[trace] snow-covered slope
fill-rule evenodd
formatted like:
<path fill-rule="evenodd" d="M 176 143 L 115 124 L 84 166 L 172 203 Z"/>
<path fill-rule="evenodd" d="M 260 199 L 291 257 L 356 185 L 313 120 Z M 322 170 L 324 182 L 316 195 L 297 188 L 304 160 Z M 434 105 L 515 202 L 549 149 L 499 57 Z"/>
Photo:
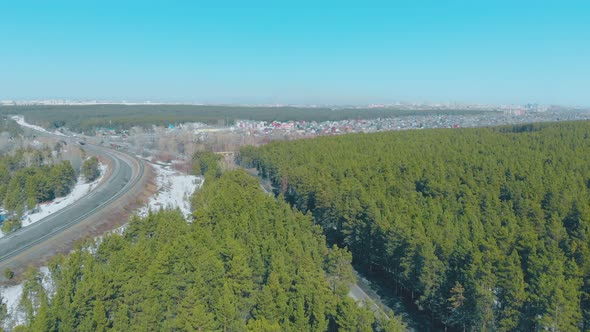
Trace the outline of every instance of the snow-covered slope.
<path fill-rule="evenodd" d="M 36 125 L 30 124 L 26 122 L 25 121 L 23 116 L 12 116 L 11 118 L 15 121 L 20 125 L 24 127 L 30 128 L 35 130 L 43 132 L 61 136 L 65 136 L 64 134 L 58 131 L 57 130 L 52 133 L 41 127 Z"/>
<path fill-rule="evenodd" d="M 142 208 L 138 211 L 138 215 L 143 216 L 147 215 L 148 210 L 156 211 L 162 208 L 179 208 L 185 216 L 189 216 L 191 212 L 190 205 L 190 197 L 193 193 L 202 183 L 202 178 L 192 175 L 187 175 L 181 174 L 173 170 L 168 166 L 153 164 L 156 174 L 156 183 L 158 187 L 158 191 L 150 200 L 147 206 Z"/>

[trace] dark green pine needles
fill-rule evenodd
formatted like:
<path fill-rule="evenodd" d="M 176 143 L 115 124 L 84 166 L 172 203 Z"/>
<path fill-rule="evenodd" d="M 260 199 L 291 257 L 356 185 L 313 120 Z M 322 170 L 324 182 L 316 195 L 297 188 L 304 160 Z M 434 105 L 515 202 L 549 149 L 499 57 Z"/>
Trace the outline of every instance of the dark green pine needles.
<path fill-rule="evenodd" d="M 290 204 L 302 211 L 311 213 L 330 239 L 350 249 L 356 262 L 367 270 L 376 271 L 385 276 L 392 290 L 406 296 L 442 324 L 468 330 L 497 330 L 501 331 L 545 329 L 567 331 L 589 330 L 590 321 L 590 122 L 576 122 L 494 128 L 429 130 L 348 135 L 270 144 L 258 149 L 243 148 L 240 158 L 244 165 L 257 167 L 262 175 L 271 179 Z"/>
<path fill-rule="evenodd" d="M 337 248 L 328 249 L 319 226 L 313 225 L 309 217 L 291 209 L 289 205 L 265 194 L 260 188 L 257 180 L 241 171 L 224 173 L 220 178 L 209 177 L 201 190 L 193 197 L 194 219 L 189 224 L 178 211 L 159 211 L 142 218 L 134 218 L 122 235 L 106 235 L 99 244 L 87 243 L 69 255 L 57 258 L 50 265 L 56 292 L 49 299 L 42 289 L 27 294 L 26 301 L 37 305 L 33 315 L 27 315 L 27 328 L 36 331 L 266 331 L 402 331 L 403 327 L 396 318 L 390 322 L 377 322 L 372 311 L 359 307 L 347 294 L 353 278 L 348 252 Z M 33 271 L 28 283 L 30 288 L 40 282 Z"/>

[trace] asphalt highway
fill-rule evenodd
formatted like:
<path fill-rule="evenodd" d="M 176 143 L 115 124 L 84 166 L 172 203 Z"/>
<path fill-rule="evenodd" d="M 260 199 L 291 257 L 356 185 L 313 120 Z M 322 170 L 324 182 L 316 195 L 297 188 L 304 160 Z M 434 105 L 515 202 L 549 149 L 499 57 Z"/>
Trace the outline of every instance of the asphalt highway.
<path fill-rule="evenodd" d="M 143 177 L 144 168 L 143 164 L 138 158 L 121 152 L 90 144 L 84 144 L 83 148 L 89 153 L 99 155 L 110 160 L 111 167 L 109 171 L 109 175 L 99 186 L 79 200 L 41 220 L 4 237 L 0 239 L 0 272 L 6 267 L 12 267 L 16 264 L 28 265 L 28 259 L 35 258 L 28 255 L 18 258 L 21 253 L 52 240 L 65 230 L 92 217 L 110 213 L 110 206 L 117 204 L 117 199 L 139 184 L 139 179 Z M 57 138 L 66 141 L 70 144 L 79 144 L 75 139 L 58 136 Z M 55 136 L 47 133 L 36 132 L 36 134 L 46 136 Z"/>

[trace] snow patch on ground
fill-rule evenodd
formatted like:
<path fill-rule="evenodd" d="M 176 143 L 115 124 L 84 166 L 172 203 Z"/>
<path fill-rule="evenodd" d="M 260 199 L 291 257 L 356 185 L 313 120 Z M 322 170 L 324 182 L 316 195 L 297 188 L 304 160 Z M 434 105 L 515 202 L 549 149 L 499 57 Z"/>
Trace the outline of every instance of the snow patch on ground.
<path fill-rule="evenodd" d="M 23 288 L 23 283 L 17 285 L 3 288 L 0 291 L 3 301 L 6 305 L 7 311 L 7 315 L 4 328 L 9 330 L 13 326 L 24 323 L 24 319 L 23 314 L 19 309 L 19 305 L 22 294 Z"/>
<path fill-rule="evenodd" d="M 90 183 L 85 183 L 82 177 L 79 178 L 77 183 L 70 194 L 66 196 L 58 198 L 51 202 L 45 203 L 39 205 L 39 211 L 31 214 L 25 215 L 25 220 L 23 220 L 22 225 L 24 227 L 36 222 L 43 218 L 48 216 L 52 213 L 54 213 L 70 205 L 83 197 L 95 188 L 103 178 L 107 170 L 107 166 L 103 164 L 99 164 L 101 175 L 98 179 Z"/>
<path fill-rule="evenodd" d="M 28 213 L 23 216 L 22 223 L 22 227 L 28 226 L 72 204 L 83 197 L 95 188 L 102 180 L 108 168 L 107 165 L 100 163 L 99 166 L 101 174 L 98 179 L 90 183 L 85 183 L 82 177 L 79 178 L 77 183 L 70 194 L 66 196 L 57 198 L 51 202 L 39 204 L 35 213 Z M 0 230 L 0 238 L 4 236 L 4 235 Z"/>
<path fill-rule="evenodd" d="M 156 183 L 158 187 L 158 191 L 150 200 L 147 206 L 140 209 L 137 214 L 140 216 L 146 216 L 149 210 L 156 211 L 162 208 L 179 208 L 186 218 L 191 214 L 190 203 L 190 197 L 194 192 L 198 188 L 202 185 L 202 178 L 194 175 L 185 175 L 173 170 L 168 166 L 164 166 L 156 164 L 151 164 L 156 172 Z"/>
<path fill-rule="evenodd" d="M 24 127 L 30 128 L 35 130 L 43 132 L 61 136 L 67 136 L 62 133 L 56 130 L 52 133 L 48 131 L 44 128 L 36 125 L 30 124 L 26 122 L 25 121 L 23 116 L 12 116 L 11 118 L 15 121 L 20 125 Z"/>
<path fill-rule="evenodd" d="M 166 166 L 152 164 L 156 172 L 156 183 L 158 187 L 158 191 L 150 200 L 147 206 L 140 209 L 137 214 L 140 216 L 146 216 L 149 210 L 156 211 L 162 208 L 179 208 L 187 218 L 190 214 L 190 196 L 201 186 L 203 181 L 201 177 L 190 175 L 185 175 L 175 171 Z M 3 302 L 7 304 L 8 314 L 4 328 L 9 330 L 18 325 L 26 323 L 24 314 L 19 307 L 23 289 L 23 283 L 13 286 L 0 288 L 0 293 L 3 298 Z M 55 291 L 48 267 L 41 267 L 40 271 L 43 275 L 43 286 L 50 297 Z M 98 183 L 100 179 L 90 184 L 79 183 L 69 196 L 80 198 Z M 67 200 L 70 204 L 76 201 L 72 198 L 63 197 L 58 203 L 53 202 L 50 207 L 45 207 L 44 211 L 56 211 L 66 206 L 63 202 Z M 111 232 L 122 234 L 128 224 L 124 224 Z M 101 164 L 101 178 L 106 172 L 106 166 Z M 102 237 L 96 238 L 99 242 Z M 42 210 L 37 214 L 42 214 Z M 37 221 L 42 218 L 37 217 Z"/>
<path fill-rule="evenodd" d="M 45 132 L 47 133 L 48 131 L 41 127 L 36 125 L 30 124 L 26 122 L 25 121 L 23 116 L 12 116 L 12 119 L 18 123 L 20 125 L 26 127 L 43 132 Z"/>
<path fill-rule="evenodd" d="M 7 310 L 7 316 L 3 328 L 7 330 L 10 330 L 16 326 L 25 323 L 25 315 L 19 308 L 23 290 L 23 283 L 12 286 L 0 288 L 0 294 L 2 297 L 2 302 L 6 304 Z M 51 276 L 48 267 L 44 266 L 39 268 L 39 271 L 42 275 L 42 285 L 50 298 L 54 292 L 54 288 Z"/>
<path fill-rule="evenodd" d="M 163 208 L 179 208 L 187 220 L 190 221 L 189 217 L 191 213 L 190 204 L 190 197 L 202 184 L 202 178 L 197 176 L 189 175 L 185 175 L 170 169 L 169 165 L 155 164 L 151 164 L 156 172 L 156 184 L 159 190 L 150 199 L 147 205 L 137 210 L 136 214 L 141 217 L 147 216 L 150 210 L 157 211 Z M 130 224 L 126 223 L 106 233 L 122 235 Z M 103 239 L 104 235 L 95 237 L 95 246 L 88 248 L 89 252 L 94 254 Z"/>

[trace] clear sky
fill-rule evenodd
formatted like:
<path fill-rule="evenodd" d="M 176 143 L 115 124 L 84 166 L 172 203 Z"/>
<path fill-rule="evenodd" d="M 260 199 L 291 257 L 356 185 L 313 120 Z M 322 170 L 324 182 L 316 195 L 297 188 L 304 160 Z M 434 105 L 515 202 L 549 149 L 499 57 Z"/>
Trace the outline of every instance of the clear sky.
<path fill-rule="evenodd" d="M 101 0 L 53 1 L 0 0 L 0 99 L 32 99 L 47 98 L 222 103 L 355 104 L 405 102 L 525 103 L 590 105 L 590 1 L 497 0 L 481 1 L 330 1 L 149 1 Z"/>

